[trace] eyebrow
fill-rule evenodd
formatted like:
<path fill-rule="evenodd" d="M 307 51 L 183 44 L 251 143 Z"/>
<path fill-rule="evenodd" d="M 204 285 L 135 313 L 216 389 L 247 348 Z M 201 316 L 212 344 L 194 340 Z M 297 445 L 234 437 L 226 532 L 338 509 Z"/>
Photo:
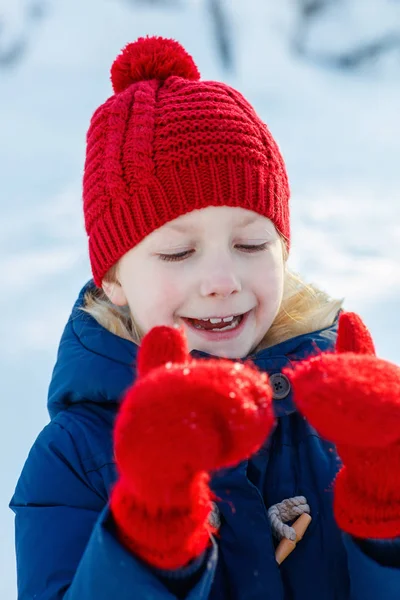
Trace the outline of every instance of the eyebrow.
<path fill-rule="evenodd" d="M 182 232 L 192 231 L 197 229 L 196 225 L 183 225 L 171 223 L 167 223 L 166 226 L 171 229 L 173 229 L 177 231 Z M 234 226 L 238 227 L 246 227 L 254 222 L 259 219 L 258 215 L 249 216 Z"/>

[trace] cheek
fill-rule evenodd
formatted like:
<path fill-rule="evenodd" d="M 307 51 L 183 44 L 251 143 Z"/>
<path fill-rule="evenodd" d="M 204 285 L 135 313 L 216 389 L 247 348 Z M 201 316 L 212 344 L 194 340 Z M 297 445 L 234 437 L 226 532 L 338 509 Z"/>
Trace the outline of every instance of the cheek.
<path fill-rule="evenodd" d="M 130 304 L 132 313 L 136 319 L 139 325 L 144 332 L 157 325 L 164 324 L 168 325 L 173 325 L 173 317 L 183 303 L 184 299 L 184 291 L 178 277 L 175 277 L 168 273 L 153 270 L 147 272 L 141 282 L 140 289 L 136 288 L 136 293 L 133 292 Z"/>
<path fill-rule="evenodd" d="M 179 286 L 179 281 L 175 281 L 175 278 L 165 277 L 159 278 L 158 282 L 154 289 L 154 293 L 153 300 L 161 312 L 168 314 L 173 313 L 179 308 L 183 300 L 183 291 L 180 284 Z"/>
<path fill-rule="evenodd" d="M 256 283 L 256 292 L 259 298 L 260 303 L 264 305 L 264 310 L 274 311 L 280 304 L 283 296 L 284 280 L 284 268 L 283 261 L 278 259 L 270 260 L 265 264 L 261 270 L 261 277 L 259 271 Z"/>

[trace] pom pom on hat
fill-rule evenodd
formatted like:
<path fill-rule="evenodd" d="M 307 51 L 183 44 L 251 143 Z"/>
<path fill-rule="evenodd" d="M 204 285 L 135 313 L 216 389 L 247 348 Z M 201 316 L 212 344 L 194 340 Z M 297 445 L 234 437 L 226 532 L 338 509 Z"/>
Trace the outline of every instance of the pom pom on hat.
<path fill-rule="evenodd" d="M 154 79 L 164 80 L 173 75 L 197 82 L 200 78 L 200 74 L 192 58 L 176 40 L 154 36 L 147 36 L 127 45 L 113 63 L 111 70 L 111 80 L 114 92 L 119 93 L 135 82 Z"/>

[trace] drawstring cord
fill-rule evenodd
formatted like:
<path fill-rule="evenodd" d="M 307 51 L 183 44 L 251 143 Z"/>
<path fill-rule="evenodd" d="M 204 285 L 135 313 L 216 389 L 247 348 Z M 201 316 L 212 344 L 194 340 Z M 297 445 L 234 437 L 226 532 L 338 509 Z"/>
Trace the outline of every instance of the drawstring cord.
<path fill-rule="evenodd" d="M 271 506 L 268 510 L 268 515 L 271 525 L 273 535 L 279 540 L 285 538 L 296 542 L 296 531 L 292 526 L 286 525 L 287 522 L 295 519 L 304 513 L 310 514 L 310 508 L 305 497 L 303 496 L 298 496 L 286 499 L 281 502 Z"/>
<path fill-rule="evenodd" d="M 280 565 L 295 548 L 297 543 L 301 540 L 305 532 L 311 521 L 310 510 L 307 500 L 304 496 L 297 496 L 295 497 L 286 499 L 281 502 L 271 506 L 268 510 L 268 516 L 273 534 L 280 542 L 277 547 L 275 553 L 275 559 Z M 212 510 L 209 517 L 210 524 L 214 529 L 219 529 L 221 523 L 219 510 L 216 503 L 212 501 Z M 295 520 L 291 527 L 286 523 Z"/>
<path fill-rule="evenodd" d="M 284 561 L 295 548 L 297 544 L 302 538 L 311 521 L 310 510 L 307 500 L 304 496 L 299 496 L 290 498 L 271 506 L 268 510 L 268 516 L 270 520 L 273 535 L 280 540 L 275 552 L 275 559 L 279 565 Z M 286 522 L 296 519 L 291 527 L 286 524 Z"/>

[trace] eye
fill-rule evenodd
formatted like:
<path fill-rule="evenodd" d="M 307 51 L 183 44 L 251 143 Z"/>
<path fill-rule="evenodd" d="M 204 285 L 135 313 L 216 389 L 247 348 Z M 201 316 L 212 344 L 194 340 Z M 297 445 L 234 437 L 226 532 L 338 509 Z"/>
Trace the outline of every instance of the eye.
<path fill-rule="evenodd" d="M 168 262 L 169 261 L 182 261 L 194 252 L 194 250 L 187 250 L 189 251 L 185 251 L 175 254 L 160 254 L 158 255 L 160 259 L 160 260 Z"/>
<path fill-rule="evenodd" d="M 266 242 L 265 243 L 258 245 L 238 245 L 237 248 L 239 248 L 244 251 L 249 253 L 253 253 L 265 250 L 268 246 L 269 244 L 270 243 Z"/>

